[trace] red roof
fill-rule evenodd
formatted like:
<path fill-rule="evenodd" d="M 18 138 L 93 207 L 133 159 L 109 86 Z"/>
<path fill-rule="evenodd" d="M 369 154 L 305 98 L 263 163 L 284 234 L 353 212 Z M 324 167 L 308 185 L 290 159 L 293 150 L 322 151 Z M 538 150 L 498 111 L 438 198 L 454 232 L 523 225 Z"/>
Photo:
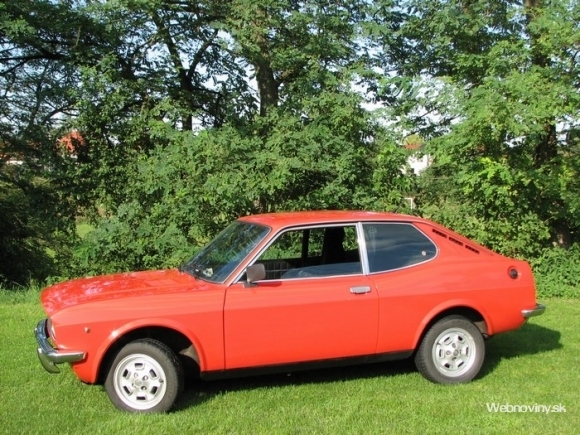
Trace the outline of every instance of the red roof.
<path fill-rule="evenodd" d="M 82 135 L 78 131 L 74 130 L 69 133 L 61 138 L 58 143 L 59 147 L 65 150 L 70 154 L 76 154 L 79 146 L 85 146 L 85 141 Z"/>

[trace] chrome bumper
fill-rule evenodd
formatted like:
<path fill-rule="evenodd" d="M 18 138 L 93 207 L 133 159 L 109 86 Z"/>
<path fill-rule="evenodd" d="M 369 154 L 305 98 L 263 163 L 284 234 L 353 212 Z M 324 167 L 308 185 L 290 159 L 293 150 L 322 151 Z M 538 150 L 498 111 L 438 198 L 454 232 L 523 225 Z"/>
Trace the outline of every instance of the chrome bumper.
<path fill-rule="evenodd" d="M 85 358 L 85 351 L 60 351 L 54 348 L 48 340 L 47 319 L 43 319 L 36 325 L 35 334 L 38 345 L 37 352 L 41 365 L 50 373 L 59 373 L 60 371 L 56 364 L 65 363 L 70 363 L 80 361 Z"/>
<path fill-rule="evenodd" d="M 536 304 L 535 308 L 526 310 L 522 310 L 522 316 L 526 319 L 530 318 L 531 317 L 538 316 L 544 313 L 546 308 L 546 306 L 542 304 Z"/>

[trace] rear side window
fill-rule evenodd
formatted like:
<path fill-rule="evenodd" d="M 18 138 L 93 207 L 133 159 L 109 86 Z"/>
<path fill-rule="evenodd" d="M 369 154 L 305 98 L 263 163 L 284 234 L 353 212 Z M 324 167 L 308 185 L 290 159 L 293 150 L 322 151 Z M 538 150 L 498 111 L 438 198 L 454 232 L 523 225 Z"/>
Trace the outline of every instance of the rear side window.
<path fill-rule="evenodd" d="M 433 242 L 412 224 L 400 223 L 364 223 L 363 228 L 369 264 L 370 273 L 394 270 L 419 264 L 428 261 L 436 256 L 437 248 Z"/>

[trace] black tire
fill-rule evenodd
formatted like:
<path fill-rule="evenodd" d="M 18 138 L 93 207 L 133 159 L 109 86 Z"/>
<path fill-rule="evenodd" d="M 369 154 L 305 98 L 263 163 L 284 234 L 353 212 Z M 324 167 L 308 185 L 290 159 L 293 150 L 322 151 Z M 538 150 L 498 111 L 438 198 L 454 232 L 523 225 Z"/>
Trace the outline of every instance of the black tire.
<path fill-rule="evenodd" d="M 435 383 L 446 384 L 464 383 L 472 380 L 480 371 L 485 355 L 485 342 L 479 329 L 470 321 L 463 316 L 451 315 L 440 320 L 431 326 L 425 335 L 415 355 L 415 363 L 418 370 L 426 379 Z"/>
<path fill-rule="evenodd" d="M 180 361 L 172 350 L 160 341 L 146 338 L 130 342 L 119 351 L 109 368 L 105 382 L 105 388 L 112 403 L 119 409 L 131 412 L 150 413 L 160 413 L 171 410 L 183 388 L 184 380 L 183 370 Z"/>

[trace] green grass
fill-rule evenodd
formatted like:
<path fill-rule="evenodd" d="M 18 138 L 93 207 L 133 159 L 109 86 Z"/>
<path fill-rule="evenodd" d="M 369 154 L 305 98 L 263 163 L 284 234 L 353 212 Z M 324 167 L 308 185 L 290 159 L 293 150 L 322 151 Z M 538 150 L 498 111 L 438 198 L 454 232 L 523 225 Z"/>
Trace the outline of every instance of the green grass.
<path fill-rule="evenodd" d="M 578 326 L 580 300 L 547 299 L 548 309 L 544 315 L 533 319 L 519 330 L 495 337 L 487 343 L 487 357 L 480 377 L 471 383 L 457 386 L 442 386 L 429 383 L 420 376 L 409 361 L 316 371 L 214 382 L 190 381 L 175 411 L 165 415 L 132 415 L 117 411 L 110 403 L 102 387 L 85 385 L 78 381 L 67 366 L 60 375 L 51 375 L 43 371 L 36 358 L 33 328 L 43 315 L 34 290 L 18 294 L 0 291 L 0 398 L 1 434 L 310 434 L 335 434 L 494 433 L 499 434 L 526 433 L 530 434 L 575 433 L 580 425 L 578 390 L 580 383 L 580 331 Z M 518 405 L 564 405 L 566 413 L 487 412 L 487 403 Z"/>

